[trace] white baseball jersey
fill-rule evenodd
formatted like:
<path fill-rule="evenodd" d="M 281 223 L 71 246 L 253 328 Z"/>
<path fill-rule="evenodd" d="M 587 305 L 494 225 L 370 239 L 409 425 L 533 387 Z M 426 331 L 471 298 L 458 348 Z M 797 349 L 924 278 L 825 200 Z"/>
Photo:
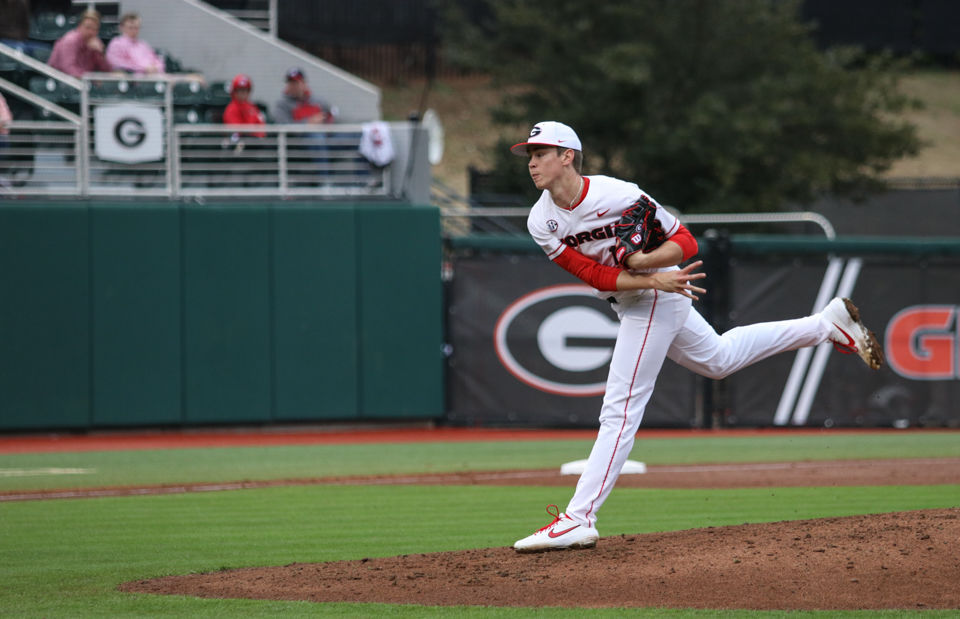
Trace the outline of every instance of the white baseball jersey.
<path fill-rule="evenodd" d="M 531 209 L 527 223 L 530 234 L 552 261 L 567 247 L 574 249 L 590 259 L 607 266 L 617 266 L 613 254 L 615 236 L 614 227 L 624 210 L 645 195 L 657 208 L 656 216 L 665 232 L 666 238 L 670 238 L 679 228 L 680 224 L 676 217 L 664 208 L 635 184 L 607 176 L 600 175 L 585 177 L 586 197 L 570 211 L 556 205 L 549 191 L 545 191 Z M 640 290 L 611 293 L 598 291 L 598 296 L 622 298 L 638 296 L 650 291 Z M 660 270 L 673 270 L 678 267 L 670 267 L 663 269 L 651 269 L 650 272 Z"/>

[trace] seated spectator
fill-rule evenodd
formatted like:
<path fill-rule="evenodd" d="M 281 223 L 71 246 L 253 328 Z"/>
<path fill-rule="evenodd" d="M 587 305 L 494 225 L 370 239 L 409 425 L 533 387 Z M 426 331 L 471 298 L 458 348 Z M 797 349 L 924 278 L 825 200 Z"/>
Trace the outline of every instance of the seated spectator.
<path fill-rule="evenodd" d="M 248 75 L 240 74 L 233 79 L 231 86 L 231 101 L 226 107 L 223 113 L 223 124 L 232 124 L 265 125 L 265 119 L 261 109 L 250 101 L 252 89 L 252 83 Z M 245 132 L 241 135 L 256 137 L 265 137 L 265 132 Z M 238 140 L 240 135 L 236 133 L 230 138 L 234 142 Z"/>
<path fill-rule="evenodd" d="M 322 124 L 334 122 L 334 110 L 327 102 L 314 98 L 306 83 L 305 76 L 302 70 L 298 68 L 292 68 L 285 74 L 286 84 L 282 98 L 277 102 L 274 115 L 276 123 L 291 123 Z"/>
<path fill-rule="evenodd" d="M 99 39 L 100 15 L 97 11 L 91 9 L 84 12 L 79 23 L 76 28 L 68 32 L 55 42 L 48 64 L 52 67 L 75 77 L 79 77 L 88 72 L 108 72 L 112 69 L 104 54 L 104 43 Z"/>
<path fill-rule="evenodd" d="M 7 136 L 9 133 L 9 126 L 13 119 L 11 112 L 1 92 L 0 95 L 0 160 L 4 157 L 3 152 L 7 145 Z M 0 188 L 6 188 L 10 183 L 4 178 L 0 176 Z"/>
<path fill-rule="evenodd" d="M 5 145 L 6 140 L 5 136 L 9 134 L 9 126 L 13 119 L 12 114 L 4 96 L 0 92 L 0 146 Z"/>
<path fill-rule="evenodd" d="M 139 38 L 139 34 L 141 26 L 141 18 L 136 13 L 127 13 L 121 17 L 119 26 L 120 34 L 112 39 L 107 47 L 106 58 L 114 69 L 127 71 L 136 74 L 152 74 L 165 72 L 165 60 L 158 56 L 151 45 Z"/>

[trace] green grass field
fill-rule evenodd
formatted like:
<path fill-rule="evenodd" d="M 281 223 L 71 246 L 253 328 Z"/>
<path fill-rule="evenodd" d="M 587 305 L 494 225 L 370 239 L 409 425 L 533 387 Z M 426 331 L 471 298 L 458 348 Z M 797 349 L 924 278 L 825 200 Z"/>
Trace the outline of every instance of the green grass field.
<path fill-rule="evenodd" d="M 570 489 L 497 486 L 301 486 L 188 494 L 0 503 L 0 615 L 33 617 L 310 615 L 315 616 L 623 616 L 666 617 L 878 616 L 874 613 L 831 613 L 708 612 L 648 609 L 613 610 L 457 608 L 434 608 L 372 604 L 287 603 L 124 594 L 115 588 L 128 580 L 237 567 L 276 565 L 508 545 L 544 522 L 543 506 L 568 500 Z M 1 490 L 197 481 L 555 466 L 566 460 L 584 457 L 590 441 L 527 442 L 199 449 L 0 456 L 0 470 L 63 466 L 96 469 L 90 476 L 0 478 Z M 605 535 L 954 506 L 960 505 L 960 485 L 939 486 L 706 490 L 615 489 L 603 510 L 599 531 Z M 884 434 L 789 435 L 743 438 L 707 437 L 639 440 L 632 457 L 653 463 L 791 460 L 857 458 L 960 457 L 960 433 L 892 433 Z M 926 612 L 922 616 L 956 616 L 956 612 Z M 922 614 L 897 611 L 882 616 L 910 616 Z"/>

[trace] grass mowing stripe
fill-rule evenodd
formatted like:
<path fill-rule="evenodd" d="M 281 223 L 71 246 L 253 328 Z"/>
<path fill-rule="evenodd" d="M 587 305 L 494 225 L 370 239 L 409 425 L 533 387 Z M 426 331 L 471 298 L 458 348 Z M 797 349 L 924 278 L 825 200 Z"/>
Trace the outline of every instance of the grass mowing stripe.
<path fill-rule="evenodd" d="M 428 609 L 383 605 L 312 605 L 127 595 L 114 591 L 119 582 L 167 574 L 256 565 L 275 565 L 506 545 L 544 523 L 543 505 L 568 499 L 569 489 L 466 486 L 339 486 L 331 487 L 292 487 L 196 494 L 0 504 L 0 614 L 20 616 L 101 616 L 159 614 L 192 616 L 282 613 L 423 616 Z M 617 489 L 600 514 L 600 533 L 608 535 L 770 521 L 953 506 L 960 504 L 960 486 L 947 486 L 698 490 Z M 431 609 L 428 615 L 530 616 L 532 609 Z M 591 611 L 571 611 L 570 616 L 597 616 Z M 661 616 L 709 616 L 685 612 Z M 657 611 L 644 611 L 636 616 L 660 616 Z"/>
<path fill-rule="evenodd" d="M 463 443 L 437 443 L 225 448 L 0 455 L 0 469 L 79 468 L 96 470 L 92 473 L 64 476 L 0 477 L 0 491 L 53 488 L 274 479 L 337 476 L 559 467 L 561 463 L 586 457 L 593 443 L 589 440 L 563 441 L 514 441 Z M 631 457 L 652 464 L 672 464 L 850 459 L 960 457 L 960 432 L 865 434 L 825 434 L 819 436 L 782 434 L 756 437 L 728 437 L 642 438 L 637 441 Z"/>

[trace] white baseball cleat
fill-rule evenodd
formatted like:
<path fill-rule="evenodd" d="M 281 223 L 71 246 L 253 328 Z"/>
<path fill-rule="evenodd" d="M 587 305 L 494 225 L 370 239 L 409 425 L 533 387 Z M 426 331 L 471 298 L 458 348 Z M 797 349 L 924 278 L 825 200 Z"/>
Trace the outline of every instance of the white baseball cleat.
<path fill-rule="evenodd" d="M 596 529 L 581 524 L 561 513 L 556 505 L 549 505 L 546 512 L 555 518 L 551 523 L 529 536 L 517 541 L 513 547 L 517 552 L 523 553 L 542 552 L 552 550 L 589 548 L 595 546 L 599 537 Z"/>
<path fill-rule="evenodd" d="M 821 313 L 824 320 L 830 325 L 832 332 L 829 338 L 837 350 L 846 354 L 857 353 L 871 369 L 877 370 L 885 363 L 882 349 L 874 333 L 866 328 L 861 321 L 859 311 L 850 299 L 837 297 L 830 301 Z"/>

